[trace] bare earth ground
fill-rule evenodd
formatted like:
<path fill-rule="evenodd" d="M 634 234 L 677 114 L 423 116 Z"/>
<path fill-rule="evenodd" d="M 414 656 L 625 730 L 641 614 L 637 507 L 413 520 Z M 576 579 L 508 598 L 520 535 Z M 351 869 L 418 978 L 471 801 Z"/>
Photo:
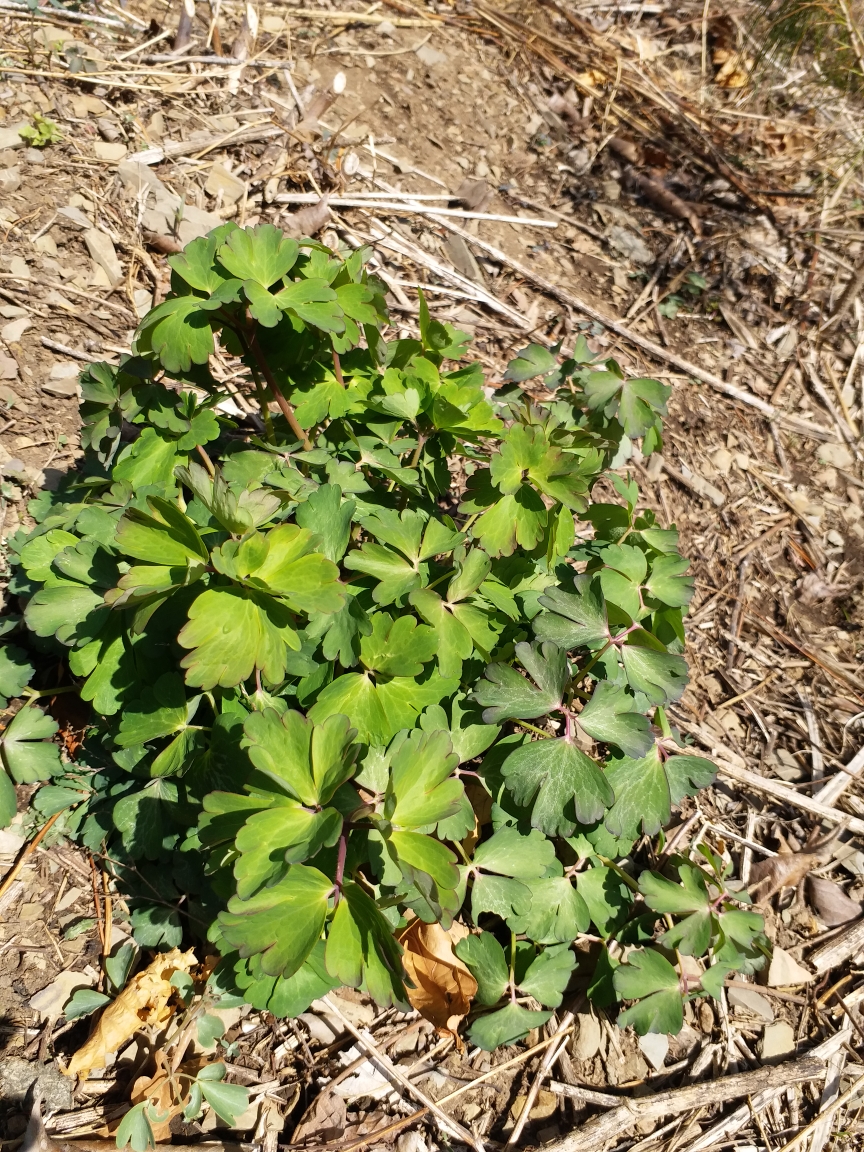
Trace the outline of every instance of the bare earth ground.
<path fill-rule="evenodd" d="M 223 219 L 285 223 L 298 206 L 278 198 L 304 192 L 449 195 L 429 205 L 552 221 L 554 228 L 484 219 L 427 217 L 373 207 L 335 206 L 321 234 L 332 246 L 373 241 L 379 270 L 388 280 L 393 328 L 414 332 L 420 282 L 435 314 L 470 331 L 493 388 L 513 354 L 531 340 L 568 347 L 584 331 L 593 349 L 674 386 L 663 457 L 631 463 L 646 505 L 679 528 L 698 583 L 688 625 L 692 680 L 674 720 L 722 766 L 718 783 L 679 814 L 693 848 L 700 840 L 732 862 L 741 879 L 772 852 L 797 853 L 848 815 L 864 816 L 859 757 L 864 716 L 861 586 L 864 581 L 861 280 L 844 290 L 861 258 L 862 185 L 855 164 L 855 110 L 779 64 L 754 66 L 747 13 L 704 19 L 699 7 L 637 6 L 507 10 L 399 3 L 375 4 L 365 25 L 330 3 L 305 15 L 262 4 L 257 39 L 242 25 L 243 5 L 223 0 L 217 24 L 227 51 L 248 56 L 247 65 L 167 60 L 171 36 L 133 56 L 136 47 L 176 27 L 177 13 L 139 0 L 123 10 L 105 0 L 99 25 L 64 20 L 62 9 L 0 15 L 0 291 L 0 516 L 3 539 L 28 522 L 27 499 L 74 464 L 79 452 L 76 371 L 128 349 L 137 318 L 165 293 L 172 224 L 184 242 Z M 621 1124 L 615 1148 L 780 1147 L 862 1074 L 861 1032 L 864 860 L 860 833 L 847 825 L 810 868 L 791 866 L 789 886 L 765 906 L 772 941 L 808 971 L 771 970 L 759 991 L 731 987 L 722 1005 L 689 1007 L 684 1032 L 669 1044 L 639 1044 L 577 998 L 575 1033 L 551 1080 L 629 1097 L 792 1059 L 840 1033 L 834 1078 L 776 1092 L 730 1126 L 718 1128 L 741 1101 Z M 114 941 L 129 933 L 122 900 L 102 901 L 87 856 L 49 836 L 0 899 L 0 1085 L 6 1140 L 22 1134 L 24 1094 L 38 1072 L 54 1135 L 87 1137 L 127 1108 L 131 1054 L 74 1094 L 50 1058 L 70 1053 L 86 1039 L 88 1022 L 65 1026 L 60 1013 L 71 986 L 95 980 L 106 925 Z M 253 1012 L 229 1021 L 230 1074 L 237 1083 L 270 1085 L 238 1126 L 249 1140 L 347 1146 L 415 1108 L 389 1091 L 339 1020 L 320 1011 L 289 1023 Z M 457 1052 L 428 1026 L 343 991 L 337 1002 L 435 1099 L 518 1053 Z M 506 1141 L 540 1061 L 533 1055 L 461 1095 L 448 1110 L 478 1135 Z M 542 1088 L 521 1143 L 554 1143 L 597 1112 L 596 1100 Z M 736 401 L 664 356 L 649 355 L 580 311 L 580 300 L 747 395 Z M 809 1147 L 860 1147 L 859 1097 L 853 1094 Z M 22 148 L 15 129 L 40 113 L 59 125 L 63 139 L 40 150 Z M 419 1126 L 372 1140 L 416 1152 L 443 1139 L 427 1116 Z M 31 832 L 23 788 L 18 822 L 0 836 L 0 867 L 10 867 Z M 207 55 L 209 14 L 200 3 L 187 56 Z M 839 950 L 827 968 L 809 959 L 829 941 Z M 158 212 L 171 195 L 184 205 L 179 222 Z M 722 69 L 742 68 L 742 86 L 726 88 Z M 538 278 L 569 292 L 571 303 L 538 288 Z M 822 790 L 827 812 L 806 806 Z"/>

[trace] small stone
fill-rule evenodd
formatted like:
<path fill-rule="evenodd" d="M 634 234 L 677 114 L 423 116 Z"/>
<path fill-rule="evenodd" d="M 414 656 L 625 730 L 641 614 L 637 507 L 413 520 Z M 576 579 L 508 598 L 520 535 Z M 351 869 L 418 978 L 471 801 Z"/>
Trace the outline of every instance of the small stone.
<path fill-rule="evenodd" d="M 660 1071 L 664 1066 L 669 1047 L 669 1037 L 665 1034 L 649 1033 L 644 1036 L 639 1037 L 639 1048 L 656 1071 Z"/>
<path fill-rule="evenodd" d="M 557 1110 L 558 1102 L 558 1097 L 550 1091 L 541 1089 L 534 1104 L 531 1109 L 529 1118 L 531 1121 L 546 1120 L 553 1116 Z M 511 1116 L 514 1121 L 518 1119 L 525 1107 L 527 1100 L 527 1095 L 518 1095 L 514 1101 L 511 1111 Z"/>
<path fill-rule="evenodd" d="M 17 380 L 19 372 L 17 361 L 12 357 L 0 355 L 0 380 Z"/>
<path fill-rule="evenodd" d="M 66 399 L 76 398 L 78 394 L 78 386 L 76 380 L 70 379 L 68 380 L 48 380 L 42 386 L 42 391 L 57 398 Z"/>
<path fill-rule="evenodd" d="M 21 184 L 21 171 L 18 165 L 12 167 L 0 169 L 0 194 L 8 194 L 17 191 Z"/>
<path fill-rule="evenodd" d="M 395 38 L 396 32 L 396 27 L 390 20 L 385 20 L 378 24 L 376 30 L 379 35 L 391 38 Z"/>
<path fill-rule="evenodd" d="M 44 1019 L 56 1019 L 61 1015 L 64 1007 L 75 990 L 92 986 L 95 981 L 95 974 L 92 976 L 85 972 L 62 971 L 50 984 L 35 995 L 29 1002 L 29 1006 Z"/>
<path fill-rule="evenodd" d="M 775 946 L 773 951 L 768 978 L 768 987 L 782 987 L 795 986 L 807 983 L 813 980 L 813 975 L 793 958 L 789 953 L 780 948 Z"/>
<path fill-rule="evenodd" d="M 428 44 L 424 44 L 414 50 L 419 60 L 428 67 L 431 67 L 448 63 L 449 59 L 447 55 Z"/>
<path fill-rule="evenodd" d="M 20 129 L 28 126 L 26 121 L 21 121 L 20 123 L 7 127 L 0 128 L 0 151 L 7 149 L 20 149 L 25 147 L 26 143 L 25 139 L 20 134 Z"/>
<path fill-rule="evenodd" d="M 636 263 L 647 264 L 653 261 L 654 257 L 652 251 L 640 237 L 620 224 L 611 224 L 608 229 L 608 238 L 613 247 L 626 258 Z"/>
<path fill-rule="evenodd" d="M 853 457 L 851 451 L 842 443 L 828 442 L 819 447 L 817 454 L 819 462 L 841 469 L 849 469 L 853 463 Z"/>
<path fill-rule="evenodd" d="M 575 1058 L 583 1061 L 593 1058 L 600 1049 L 602 1038 L 602 1029 L 598 1020 L 592 1013 L 578 1013 L 576 1019 L 578 1027 L 572 1046 L 572 1053 Z"/>
<path fill-rule="evenodd" d="M 50 234 L 46 233 L 36 238 L 33 242 L 33 246 L 36 251 L 55 258 L 58 254 L 57 246 L 53 238 Z"/>
<path fill-rule="evenodd" d="M 31 1086 L 38 1079 L 42 1094 L 42 1106 L 45 1111 L 67 1110 L 73 1108 L 73 1097 L 74 1081 L 64 1076 L 56 1062 L 52 1061 L 42 1065 L 35 1061 L 26 1060 L 18 1056 L 6 1055 L 0 1063 L 0 1097 L 7 1106 L 22 1106 Z"/>
<path fill-rule="evenodd" d="M 77 205 L 70 204 L 61 207 L 57 210 L 59 216 L 83 229 L 92 229 L 92 222 Z"/>
<path fill-rule="evenodd" d="M 335 1030 L 323 1019 L 311 1011 L 300 1015 L 298 1019 L 304 1023 L 313 1040 L 322 1045 L 328 1045 L 333 1043 L 339 1035 L 339 1030 Z"/>
<path fill-rule="evenodd" d="M 30 270 L 29 266 L 24 258 L 20 256 L 13 256 L 9 261 L 8 267 L 11 274 L 14 277 L 27 280 L 30 279 Z"/>
<path fill-rule="evenodd" d="M 796 1047 L 794 1030 L 786 1021 L 778 1021 L 765 1026 L 760 1052 L 763 1061 L 784 1056 L 794 1052 Z"/>
<path fill-rule="evenodd" d="M 113 242 L 107 234 L 97 228 L 90 228 L 84 234 L 83 239 L 94 262 L 104 270 L 112 286 L 116 285 L 122 278 L 123 270 L 115 250 Z"/>
<path fill-rule="evenodd" d="M 837 530 L 832 529 L 827 532 L 826 537 L 827 542 L 834 547 L 841 548 L 845 545 L 845 539 Z"/>
<path fill-rule="evenodd" d="M 243 196 L 246 189 L 245 183 L 230 172 L 220 163 L 213 163 L 205 185 L 205 192 L 215 197 L 221 191 L 224 204 L 236 204 Z"/>
<path fill-rule="evenodd" d="M 29 147 L 24 150 L 23 154 L 23 158 L 27 163 L 32 164 L 41 165 L 45 163 L 45 154 L 43 150 L 38 148 Z"/>
<path fill-rule="evenodd" d="M 93 144 L 94 155 L 99 159 L 115 162 L 119 162 L 125 158 L 128 152 L 126 145 L 121 142 L 115 142 L 103 140 L 96 140 Z"/>
<path fill-rule="evenodd" d="M 32 321 L 28 315 L 14 320 L 4 325 L 0 332 L 0 336 L 7 345 L 15 343 L 19 341 L 24 333 L 32 326 Z"/>
<path fill-rule="evenodd" d="M 769 1022 L 774 1020 L 774 1011 L 768 999 L 754 990 L 737 987 L 730 987 L 727 992 L 729 1002 L 732 1006 L 740 1008 Z"/>
<path fill-rule="evenodd" d="M 620 199 L 621 191 L 621 186 L 618 180 L 606 180 L 601 183 L 602 192 L 605 198 L 610 201 L 616 201 Z"/>
<path fill-rule="evenodd" d="M 135 309 L 138 317 L 143 319 L 147 314 L 152 306 L 153 296 L 149 290 L 143 288 L 133 289 L 133 297 L 135 304 Z"/>

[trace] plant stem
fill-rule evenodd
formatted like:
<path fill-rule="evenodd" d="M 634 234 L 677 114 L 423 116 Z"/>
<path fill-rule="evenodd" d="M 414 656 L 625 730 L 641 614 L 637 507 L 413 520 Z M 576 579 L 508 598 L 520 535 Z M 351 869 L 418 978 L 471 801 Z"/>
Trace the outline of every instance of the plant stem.
<path fill-rule="evenodd" d="M 550 739 L 553 738 L 551 734 L 523 720 L 515 721 L 519 726 L 529 730 L 544 738 Z"/>
<path fill-rule="evenodd" d="M 338 851 L 336 870 L 334 882 L 336 890 L 336 903 L 338 904 L 342 891 L 347 850 L 347 837 L 344 832 L 340 837 Z"/>
<path fill-rule="evenodd" d="M 298 440 L 302 442 L 306 451 L 311 450 L 312 444 L 307 435 L 301 427 L 298 422 L 293 408 L 282 392 L 272 372 L 258 341 L 257 333 L 253 327 L 249 339 L 249 347 L 256 360 L 259 368 L 293 433 Z"/>
<path fill-rule="evenodd" d="M 335 348 L 332 348 L 332 354 L 335 376 L 340 387 L 344 390 L 345 386 L 341 365 L 340 357 Z"/>
<path fill-rule="evenodd" d="M 248 365 L 253 377 L 256 389 L 256 397 L 258 401 L 265 427 L 265 434 L 270 444 L 275 444 L 275 436 L 270 413 L 261 379 L 255 364 L 250 361 Z M 246 347 L 248 353 L 248 345 Z"/>
<path fill-rule="evenodd" d="M 418 442 L 409 464 L 409 468 L 416 468 L 419 462 L 420 456 L 426 441 L 426 437 L 418 431 Z"/>
<path fill-rule="evenodd" d="M 202 459 L 211 479 L 215 478 L 215 469 L 210 459 L 202 445 L 197 445 L 196 447 L 198 452 Z"/>

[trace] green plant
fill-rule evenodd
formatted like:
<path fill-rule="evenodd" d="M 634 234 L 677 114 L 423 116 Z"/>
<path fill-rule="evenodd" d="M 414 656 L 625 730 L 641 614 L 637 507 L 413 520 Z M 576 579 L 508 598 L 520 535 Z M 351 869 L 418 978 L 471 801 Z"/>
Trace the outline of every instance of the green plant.
<path fill-rule="evenodd" d="M 41 148 L 47 145 L 59 142 L 62 138 L 62 132 L 56 123 L 36 112 L 33 125 L 27 125 L 19 129 L 19 135 L 33 147 Z"/>
<path fill-rule="evenodd" d="M 363 987 L 381 1004 L 406 1002 L 396 932 L 412 914 L 447 927 L 459 915 L 477 930 L 457 948 L 480 985 L 470 1038 L 484 1048 L 514 1041 L 547 1018 L 575 977 L 600 1005 L 636 1000 L 620 1019 L 641 1031 L 678 1029 L 686 997 L 718 992 L 727 971 L 759 967 L 766 949 L 760 921 L 727 886 L 723 863 L 703 852 L 704 865 L 660 854 L 672 807 L 714 779 L 711 762 L 688 754 L 665 712 L 687 684 L 682 617 L 694 589 L 675 532 L 637 509 L 638 488 L 619 474 L 638 438 L 646 454 L 659 446 L 668 388 L 654 380 L 627 379 L 613 359 L 599 366 L 581 336 L 570 358 L 532 344 L 513 361 L 498 392 L 487 389 L 465 335 L 431 318 L 421 295 L 419 339 L 383 340 L 384 290 L 356 252 L 343 259 L 312 240 L 296 243 L 268 224 L 242 230 L 228 223 L 172 259 L 172 294 L 141 322 L 132 354 L 118 367 L 96 364 L 82 374 L 84 466 L 29 504 L 38 527 L 11 540 L 13 579 L 35 665 L 7 649 L 5 693 L 34 679 L 44 695 L 67 686 L 92 707 L 83 744 L 61 766 L 33 690 L 8 730 L 3 755 L 13 781 L 53 777 L 33 798 L 37 817 L 63 812 L 54 828 L 100 855 L 127 897 L 137 943 L 157 949 L 204 937 L 222 956 L 215 979 L 278 1016 L 294 1015 L 339 983 Z M 238 389 L 258 396 L 257 429 L 244 432 L 220 405 Z M 680 954 L 705 958 L 701 983 L 676 962 Z M 519 385 L 539 377 L 552 399 L 537 403 Z M 579 966 L 572 942 L 589 933 Z M 635 857 L 654 864 L 634 879 Z"/>

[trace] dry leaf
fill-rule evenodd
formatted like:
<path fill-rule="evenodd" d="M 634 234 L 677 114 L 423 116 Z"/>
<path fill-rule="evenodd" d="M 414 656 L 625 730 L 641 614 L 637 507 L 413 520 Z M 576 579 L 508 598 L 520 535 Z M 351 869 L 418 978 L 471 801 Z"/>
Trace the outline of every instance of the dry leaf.
<path fill-rule="evenodd" d="M 799 598 L 803 604 L 814 604 L 820 602 L 841 599 L 849 595 L 852 589 L 852 585 L 840 584 L 830 584 L 826 582 L 815 572 L 808 572 L 801 580 L 798 586 L 799 590 Z"/>
<path fill-rule="evenodd" d="M 302 1145 L 308 1140 L 317 1143 L 328 1143 L 342 1140 L 347 1122 L 347 1107 L 345 1101 L 327 1090 L 326 1086 L 304 1115 L 294 1131 L 291 1139 L 292 1145 Z"/>
<path fill-rule="evenodd" d="M 175 990 L 169 981 L 176 971 L 188 972 L 197 963 L 194 951 L 182 952 L 177 948 L 159 956 L 144 970 L 135 976 L 112 1003 L 105 1008 L 92 1035 L 83 1047 L 74 1054 L 65 1072 L 68 1076 L 77 1075 L 86 1078 L 92 1069 L 105 1067 L 108 1057 L 116 1052 L 145 1024 L 158 1024 L 168 1019 L 173 1011 L 167 1004 Z"/>
<path fill-rule="evenodd" d="M 399 938 L 404 950 L 402 961 L 406 972 L 414 986 L 407 988 L 408 998 L 413 1008 L 433 1024 L 440 1033 L 456 1036 L 459 1023 L 468 1013 L 471 1002 L 477 991 L 477 982 L 463 963 L 453 952 L 453 945 L 469 933 L 462 925 L 453 924 L 447 933 L 437 923 L 427 924 L 416 918 L 403 932 Z"/>
<path fill-rule="evenodd" d="M 861 904 L 851 899 L 837 883 L 826 878 L 813 876 L 807 876 L 807 897 L 817 916 L 828 927 L 835 927 L 859 918 L 862 912 Z"/>
<path fill-rule="evenodd" d="M 489 205 L 494 195 L 494 189 L 483 180 L 465 179 L 457 189 L 456 196 L 467 210 L 484 212 L 488 210 Z"/>
<path fill-rule="evenodd" d="M 146 1099 L 154 1105 L 150 1111 L 152 1129 L 157 1142 L 170 1142 L 171 1136 L 170 1121 L 183 1110 L 187 1101 L 175 1100 L 170 1077 L 170 1062 L 165 1052 L 157 1049 L 155 1056 L 157 1070 L 154 1076 L 141 1076 L 133 1084 L 130 1096 L 132 1105 L 136 1105 Z M 161 1120 L 152 1120 L 154 1114 L 165 1118 Z"/>
<path fill-rule="evenodd" d="M 285 215 L 282 219 L 282 228 L 286 234 L 297 239 L 307 236 L 313 236 L 332 218 L 328 205 L 328 196 L 324 195 L 316 204 L 301 209 L 294 213 Z"/>

